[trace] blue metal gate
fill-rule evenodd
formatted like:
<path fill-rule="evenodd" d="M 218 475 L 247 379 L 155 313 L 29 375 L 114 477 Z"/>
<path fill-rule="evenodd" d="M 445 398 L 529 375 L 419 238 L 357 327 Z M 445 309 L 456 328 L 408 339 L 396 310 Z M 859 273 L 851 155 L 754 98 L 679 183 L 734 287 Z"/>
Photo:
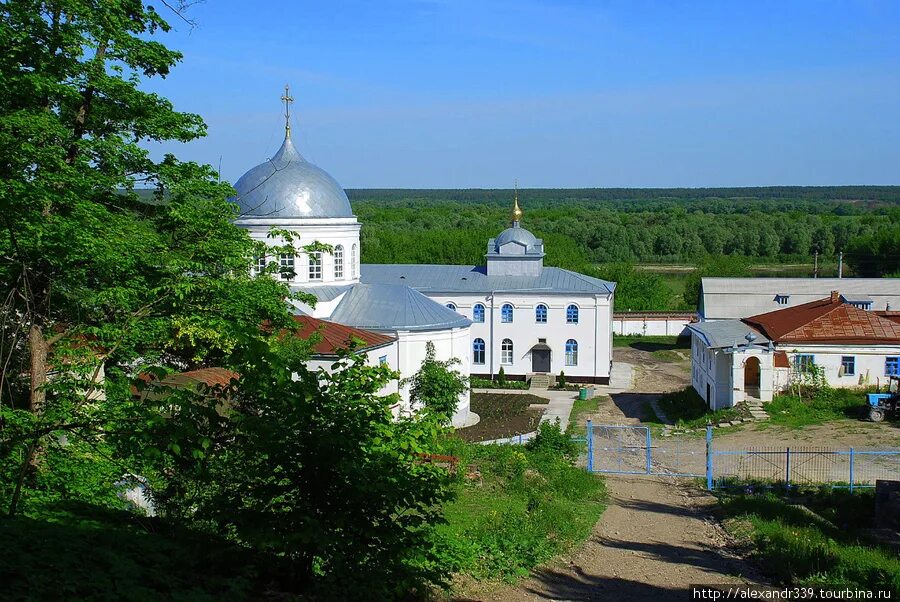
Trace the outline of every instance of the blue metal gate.
<path fill-rule="evenodd" d="M 788 488 L 804 485 L 830 484 L 835 487 L 860 488 L 873 487 L 878 479 L 900 479 L 900 449 L 876 450 L 808 448 L 791 448 L 713 449 L 713 428 L 707 427 L 706 437 L 653 437 L 650 428 L 644 426 L 596 425 L 587 421 L 587 471 L 601 473 L 705 478 L 708 489 L 754 482 L 777 483 Z"/>

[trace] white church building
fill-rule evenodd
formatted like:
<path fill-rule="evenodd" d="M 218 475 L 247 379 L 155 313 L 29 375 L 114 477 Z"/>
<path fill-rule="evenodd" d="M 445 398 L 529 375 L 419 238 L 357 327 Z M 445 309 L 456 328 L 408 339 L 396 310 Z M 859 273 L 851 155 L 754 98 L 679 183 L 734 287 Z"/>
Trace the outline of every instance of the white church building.
<path fill-rule="evenodd" d="M 343 189 L 328 173 L 305 160 L 295 147 L 291 137 L 290 118 L 286 112 L 285 140 L 275 156 L 248 171 L 234 184 L 239 214 L 235 223 L 248 231 L 253 239 L 281 246 L 285 240 L 268 236 L 273 228 L 292 231 L 300 248 L 316 241 L 331 246 L 333 252 L 268 255 L 259 259 L 258 270 L 275 261 L 290 288 L 316 297 L 315 307 L 297 303 L 297 314 L 390 336 L 394 340 L 378 350 L 378 359 L 400 373 L 401 380 L 415 374 L 423 362 L 427 342 L 433 342 L 438 360 L 457 358 L 461 373 L 493 378 L 502 370 L 510 379 L 527 379 L 536 374 L 556 375 L 563 371 L 569 381 L 608 384 L 612 362 L 612 317 L 615 284 L 563 269 L 543 266 L 544 243 L 521 225 L 522 212 L 515 197 L 510 227 L 488 242 L 483 266 L 409 265 L 361 265 L 360 224 Z M 469 392 L 463 394 L 453 424 L 462 427 L 469 418 Z M 407 389 L 396 386 L 402 401 L 399 411 L 409 410 Z"/>

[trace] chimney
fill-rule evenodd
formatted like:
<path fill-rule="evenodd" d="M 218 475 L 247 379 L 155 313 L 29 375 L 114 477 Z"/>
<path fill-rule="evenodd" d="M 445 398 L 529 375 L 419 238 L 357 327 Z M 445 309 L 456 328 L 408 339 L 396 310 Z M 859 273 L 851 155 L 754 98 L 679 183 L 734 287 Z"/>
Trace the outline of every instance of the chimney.
<path fill-rule="evenodd" d="M 840 301 L 840 293 L 837 291 L 831 291 L 830 295 L 830 299 L 831 303 L 836 303 Z"/>

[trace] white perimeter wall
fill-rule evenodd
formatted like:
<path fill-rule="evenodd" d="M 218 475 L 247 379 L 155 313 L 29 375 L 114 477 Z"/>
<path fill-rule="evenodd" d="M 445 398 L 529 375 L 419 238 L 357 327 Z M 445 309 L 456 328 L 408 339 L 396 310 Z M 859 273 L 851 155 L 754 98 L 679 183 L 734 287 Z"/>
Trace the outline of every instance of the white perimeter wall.
<path fill-rule="evenodd" d="M 692 321 L 694 315 L 678 316 L 629 316 L 625 314 L 614 314 L 613 319 L 614 334 L 621 335 L 664 336 L 685 336 L 689 334 L 688 326 Z"/>
<path fill-rule="evenodd" d="M 497 292 L 492 300 L 490 294 L 471 294 L 465 295 L 427 294 L 431 298 L 443 304 L 453 302 L 459 313 L 472 320 L 474 304 L 481 303 L 485 306 L 485 321 L 481 323 L 473 322 L 470 328 L 471 340 L 467 343 L 468 355 L 472 355 L 472 342 L 477 338 L 484 339 L 486 347 L 485 364 L 471 364 L 471 372 L 477 374 L 496 374 L 502 366 L 506 374 L 522 376 L 533 373 L 530 349 L 543 337 L 551 348 L 551 373 L 556 374 L 563 370 L 567 376 L 608 378 L 612 356 L 612 325 L 611 298 L 606 296 L 530 294 Z M 565 366 L 565 344 L 570 338 L 578 342 L 578 365 Z M 513 363 L 501 364 L 501 344 L 507 338 L 513 341 Z M 535 323 L 535 307 L 542 303 L 548 306 L 548 319 L 546 324 Z M 566 308 L 573 303 L 579 307 L 579 323 L 571 324 L 566 323 Z M 506 303 L 511 303 L 514 308 L 513 323 L 502 323 L 501 307 Z"/>

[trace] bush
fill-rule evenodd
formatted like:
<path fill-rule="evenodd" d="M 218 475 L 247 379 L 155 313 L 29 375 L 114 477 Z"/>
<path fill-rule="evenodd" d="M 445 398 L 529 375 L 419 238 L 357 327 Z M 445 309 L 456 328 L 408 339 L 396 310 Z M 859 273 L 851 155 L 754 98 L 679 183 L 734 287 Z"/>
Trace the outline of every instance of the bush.
<path fill-rule="evenodd" d="M 801 395 L 779 395 L 764 406 L 769 415 L 772 423 L 795 428 L 845 418 L 863 417 L 865 410 L 865 390 L 855 389 L 835 389 L 834 388 L 801 389 Z"/>
<path fill-rule="evenodd" d="M 560 388 L 565 388 L 566 386 L 566 378 L 564 373 L 565 372 L 561 370 L 557 379 L 557 386 Z"/>
<path fill-rule="evenodd" d="M 706 403 L 691 386 L 683 390 L 664 394 L 660 398 L 658 402 L 662 410 L 668 418 L 680 426 L 686 428 L 700 428 L 705 426 L 709 423 L 714 423 L 733 420 L 740 417 L 740 410 L 733 408 L 715 411 L 710 410 Z"/>
<path fill-rule="evenodd" d="M 498 372 L 497 377 L 497 382 L 502 386 L 506 385 L 507 380 L 506 377 L 504 368 L 501 366 Z"/>
<path fill-rule="evenodd" d="M 526 448 L 531 451 L 542 453 L 547 453 L 564 458 L 573 464 L 579 453 L 580 449 L 578 444 L 572 440 L 571 436 L 567 433 L 562 431 L 559 419 L 552 423 L 548 422 L 540 423 L 537 430 L 537 435 L 526 444 Z"/>
<path fill-rule="evenodd" d="M 518 390 L 525 390 L 529 388 L 529 384 L 524 381 L 507 380 L 501 384 L 499 380 L 493 380 L 470 377 L 469 382 L 471 389 L 495 389 Z"/>
<path fill-rule="evenodd" d="M 460 457 L 463 464 L 477 466 L 481 479 L 472 481 L 459 478 L 457 499 L 445 506 L 446 524 L 438 527 L 437 546 L 445 563 L 455 571 L 479 579 L 501 578 L 510 581 L 527 574 L 531 569 L 585 540 L 604 509 L 605 491 L 602 479 L 579 468 L 557 453 L 514 446 L 464 444 L 457 441 L 447 451 Z"/>

